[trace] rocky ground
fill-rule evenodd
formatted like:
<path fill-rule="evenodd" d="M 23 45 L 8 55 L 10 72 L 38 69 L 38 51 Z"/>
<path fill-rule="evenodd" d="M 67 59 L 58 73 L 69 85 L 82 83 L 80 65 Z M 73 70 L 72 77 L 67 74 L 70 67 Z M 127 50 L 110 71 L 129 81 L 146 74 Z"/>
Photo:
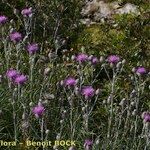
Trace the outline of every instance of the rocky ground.
<path fill-rule="evenodd" d="M 99 0 L 95 0 L 91 1 L 87 0 L 86 2 L 85 0 L 85 5 L 84 5 L 81 13 L 83 17 L 81 20 L 82 23 L 88 25 L 103 21 L 107 18 L 111 18 L 113 14 L 125 14 L 132 13 L 136 15 L 140 14 L 140 12 L 138 8 L 139 7 L 134 4 L 130 3 L 127 3 L 123 5 L 117 1 L 109 2 L 107 2 Z"/>

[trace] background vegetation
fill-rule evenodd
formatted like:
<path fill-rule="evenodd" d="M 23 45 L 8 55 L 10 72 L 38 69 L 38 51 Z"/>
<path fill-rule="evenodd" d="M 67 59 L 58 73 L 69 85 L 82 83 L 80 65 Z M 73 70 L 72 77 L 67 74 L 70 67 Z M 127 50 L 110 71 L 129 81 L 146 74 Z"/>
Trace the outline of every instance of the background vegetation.
<path fill-rule="evenodd" d="M 141 115 L 143 111 L 149 111 L 150 104 L 149 99 L 150 95 L 149 86 L 150 84 L 149 75 L 139 77 L 132 72 L 133 67 L 143 66 L 149 70 L 150 66 L 150 46 L 149 41 L 150 37 L 149 18 L 149 2 L 146 0 L 119 0 L 121 6 L 127 3 L 132 3 L 138 6 L 140 13 L 139 15 L 131 14 L 120 14 L 114 15 L 109 19 L 105 19 L 104 22 L 100 22 L 89 26 L 84 25 L 79 21 L 82 17 L 80 13 L 85 2 L 77 0 L 33 0 L 29 1 L 17 0 L 12 1 L 6 0 L 0 1 L 0 15 L 7 15 L 9 20 L 4 26 L 0 26 L 1 30 L 3 27 L 3 34 L 1 31 L 1 37 L 5 37 L 0 41 L 0 72 L 1 76 L 0 91 L 0 139 L 4 139 L 8 141 L 14 140 L 14 120 L 12 99 L 16 100 L 15 105 L 17 133 L 18 141 L 24 141 L 29 138 L 32 139 L 41 140 L 41 127 L 42 119 L 37 120 L 33 115 L 31 109 L 41 100 L 47 111 L 44 116 L 44 138 L 50 140 L 59 139 L 59 134 L 61 139 L 70 139 L 72 134 L 70 130 L 70 122 L 72 121 L 76 123 L 75 133 L 73 139 L 77 141 L 77 149 L 81 150 L 86 149 L 84 146 L 84 140 L 88 138 L 94 141 L 92 150 L 107 149 L 121 150 L 122 149 L 149 149 L 149 127 L 147 128 L 143 125 L 143 121 Z M 80 95 L 76 95 L 74 91 L 68 90 L 61 86 L 60 82 L 70 75 L 80 79 L 81 71 L 84 79 L 78 82 L 82 85 L 90 85 L 94 79 L 96 81 L 91 85 L 96 89 L 100 89 L 100 93 L 94 106 L 96 95 L 91 101 L 89 105 L 93 109 L 89 119 L 89 127 L 87 132 L 84 122 L 84 112 L 82 109 L 86 107 L 81 103 L 84 98 Z M 32 7 L 33 11 L 32 21 L 28 28 L 31 32 L 27 39 L 20 47 L 20 57 L 16 56 L 16 45 L 6 40 L 6 47 L 3 40 L 7 38 L 12 27 L 26 36 L 28 33 L 25 27 L 24 17 L 20 14 L 23 8 Z M 9 83 L 6 77 L 6 71 L 10 68 L 15 68 L 20 59 L 19 71 L 28 75 L 29 79 L 27 83 L 22 88 L 13 86 L 9 88 Z M 125 66 L 122 62 L 123 68 L 117 76 L 115 84 L 112 84 L 113 74 L 111 66 L 105 62 L 107 55 L 115 54 L 120 56 L 121 60 L 126 59 Z M 104 61 L 99 62 L 95 67 L 88 63 L 82 66 L 73 61 L 72 57 L 80 52 L 102 58 L 103 55 Z M 34 58 L 29 56 L 25 49 L 25 44 L 34 42 L 38 43 L 41 51 L 38 51 Z M 112 123 L 108 124 L 111 119 L 111 103 L 109 99 L 112 93 L 112 85 L 116 90 L 113 94 L 114 100 L 114 106 Z M 131 107 L 131 102 L 137 102 L 138 98 L 140 102 L 138 111 L 135 106 Z M 126 103 L 125 108 L 121 109 L 120 102 L 126 98 Z M 73 109 L 70 105 L 69 100 L 73 98 L 74 104 Z M 26 102 L 25 115 L 22 106 L 22 102 Z M 111 81 L 108 79 L 105 68 L 111 79 Z M 27 148 L 18 146 L 18 150 Z M 24 123 L 27 123 L 27 128 L 23 128 Z M 64 111 L 68 111 L 63 119 Z M 70 117 L 71 111 L 73 114 L 73 118 Z M 25 120 L 23 115 L 30 119 Z M 134 90 L 136 96 L 132 97 Z M 45 74 L 47 67 L 49 71 Z M 113 0 L 106 0 L 107 3 Z M 110 126 L 111 131 L 107 132 Z M 32 75 L 34 80 L 30 80 Z M 69 147 L 64 147 L 64 149 L 69 149 Z M 7 49 L 8 53 L 5 52 L 5 48 Z M 58 50 L 57 55 L 54 53 Z M 48 129 L 49 133 L 45 133 Z M 135 111 L 135 114 L 131 114 Z"/>

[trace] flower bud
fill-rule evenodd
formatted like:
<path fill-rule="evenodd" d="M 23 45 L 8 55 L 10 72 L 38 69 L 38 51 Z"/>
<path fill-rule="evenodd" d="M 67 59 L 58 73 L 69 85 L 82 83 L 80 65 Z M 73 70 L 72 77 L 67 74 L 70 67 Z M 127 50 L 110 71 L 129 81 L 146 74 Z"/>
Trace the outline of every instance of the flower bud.
<path fill-rule="evenodd" d="M 62 112 L 65 114 L 68 112 L 65 110 Z"/>
<path fill-rule="evenodd" d="M 68 99 L 69 102 L 71 100 L 71 96 L 69 96 Z"/>
<path fill-rule="evenodd" d="M 50 68 L 45 68 L 44 73 L 44 75 L 48 75 L 50 71 Z"/>
<path fill-rule="evenodd" d="M 104 57 L 102 55 L 99 60 L 101 64 L 103 61 L 104 63 Z"/>
<path fill-rule="evenodd" d="M 64 82 L 62 79 L 60 82 L 61 87 L 62 85 L 63 87 Z"/>
<path fill-rule="evenodd" d="M 13 10 L 15 11 L 13 11 L 15 15 L 18 15 L 19 13 L 20 12 L 16 9 Z"/>
<path fill-rule="evenodd" d="M 60 120 L 60 124 L 62 124 L 64 121 L 65 120 Z"/>
<path fill-rule="evenodd" d="M 119 68 L 120 70 L 122 63 L 121 62 L 118 62 L 116 66 L 118 70 Z"/>
<path fill-rule="evenodd" d="M 119 104 L 120 106 L 124 106 L 126 103 L 126 99 L 124 97 Z"/>
<path fill-rule="evenodd" d="M 134 76 L 132 76 L 130 77 L 133 82 L 134 80 Z"/>
<path fill-rule="evenodd" d="M 14 21 L 12 18 L 10 21 L 11 25 Z"/>
<path fill-rule="evenodd" d="M 112 99 L 112 97 L 110 95 L 107 100 L 107 103 L 110 104 Z"/>
<path fill-rule="evenodd" d="M 132 68 L 132 72 L 135 73 L 136 69 L 134 68 L 136 67 Z"/>
<path fill-rule="evenodd" d="M 93 56 L 94 55 L 90 55 L 88 58 L 88 60 L 92 60 Z"/>
<path fill-rule="evenodd" d="M 49 134 L 50 131 L 48 129 L 44 132 L 47 134 Z"/>
<path fill-rule="evenodd" d="M 136 96 L 136 91 L 134 90 L 132 90 L 131 95 L 132 98 Z"/>
<path fill-rule="evenodd" d="M 77 65 L 77 70 L 80 69 L 80 65 Z"/>
<path fill-rule="evenodd" d="M 11 33 L 15 31 L 14 28 L 11 28 L 9 32 Z"/>
<path fill-rule="evenodd" d="M 59 132 L 56 137 L 57 140 L 60 140 L 61 136 Z"/>
<path fill-rule="evenodd" d="M 17 88 L 16 89 L 15 87 L 14 92 L 17 92 Z"/>
<path fill-rule="evenodd" d="M 110 63 L 110 67 L 113 68 L 114 66 L 114 64 L 112 63 Z"/>
<path fill-rule="evenodd" d="M 77 86 L 75 89 L 75 94 L 78 95 L 79 95 L 79 88 Z"/>
<path fill-rule="evenodd" d="M 56 145 L 54 145 L 53 148 L 54 150 L 58 150 L 58 146 Z"/>
<path fill-rule="evenodd" d="M 100 93 L 100 89 L 97 89 L 95 92 L 96 96 L 97 95 Z"/>
<path fill-rule="evenodd" d="M 2 81 L 2 75 L 0 75 L 0 84 Z"/>
<path fill-rule="evenodd" d="M 103 104 L 106 104 L 106 100 L 103 100 Z"/>
<path fill-rule="evenodd" d="M 135 102 L 131 102 L 131 106 L 135 106 Z"/>
<path fill-rule="evenodd" d="M 75 150 L 77 149 L 73 146 L 72 146 L 67 150 Z"/>
<path fill-rule="evenodd" d="M 133 116 L 137 115 L 137 110 L 135 108 L 132 113 Z"/>
<path fill-rule="evenodd" d="M 26 117 L 25 113 L 23 113 L 22 118 L 24 121 Z"/>
<path fill-rule="evenodd" d="M 88 108 L 88 105 L 86 103 L 85 108 Z"/>
<path fill-rule="evenodd" d="M 66 61 L 69 61 L 69 57 L 66 57 Z"/>
<path fill-rule="evenodd" d="M 86 108 L 84 107 L 82 107 L 82 111 L 84 112 Z"/>
<path fill-rule="evenodd" d="M 35 104 L 32 102 L 30 102 L 29 105 L 31 107 Z"/>
<path fill-rule="evenodd" d="M 124 58 L 122 61 L 122 64 L 125 64 L 126 62 L 126 60 Z"/>
<path fill-rule="evenodd" d="M 72 55 L 71 58 L 72 61 L 76 60 L 75 59 L 75 55 Z"/>
<path fill-rule="evenodd" d="M 99 145 L 100 142 L 98 138 L 95 143 L 97 145 Z"/>

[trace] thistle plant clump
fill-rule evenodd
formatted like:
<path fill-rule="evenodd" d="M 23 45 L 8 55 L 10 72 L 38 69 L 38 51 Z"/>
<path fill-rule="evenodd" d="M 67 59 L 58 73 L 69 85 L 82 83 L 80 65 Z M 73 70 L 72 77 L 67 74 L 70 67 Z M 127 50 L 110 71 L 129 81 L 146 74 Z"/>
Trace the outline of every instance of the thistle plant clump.
<path fill-rule="evenodd" d="M 149 68 L 138 64 L 134 66 L 122 56 L 117 54 L 107 54 L 104 56 L 91 54 L 82 49 L 75 54 L 61 58 L 57 56 L 56 58 L 50 57 L 43 58 L 42 43 L 38 43 L 34 37 L 35 33 L 32 29 L 35 19 L 34 12 L 31 7 L 27 7 L 20 12 L 24 26 L 24 33 L 17 31 L 17 27 L 13 27 L 7 16 L 3 15 L 0 16 L 0 28 L 3 33 L 2 36 L 0 58 L 0 130 L 0 140 L 7 141 L 23 142 L 23 147 L 18 144 L 17 149 L 26 149 L 26 140 L 32 140 L 44 142 L 47 141 L 52 141 L 52 145 L 46 146 L 39 145 L 44 149 L 67 150 L 113 150 L 130 149 L 135 150 L 150 149 L 150 114 L 149 105 L 150 75 Z M 55 141 L 60 141 L 65 140 L 75 141 L 75 145 L 55 145 Z M 105 79 L 101 79 L 103 74 Z M 31 150 L 36 148 L 31 146 Z M 13 150 L 14 147 L 9 148 Z"/>

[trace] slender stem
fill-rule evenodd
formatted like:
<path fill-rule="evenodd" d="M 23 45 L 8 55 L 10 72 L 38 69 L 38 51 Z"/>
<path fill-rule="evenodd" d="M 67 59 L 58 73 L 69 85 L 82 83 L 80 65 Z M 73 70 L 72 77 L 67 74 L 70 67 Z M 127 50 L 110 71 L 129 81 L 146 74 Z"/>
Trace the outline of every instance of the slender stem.
<path fill-rule="evenodd" d="M 115 78 L 114 69 L 113 71 L 113 77 L 111 85 L 111 96 L 110 94 L 111 98 L 110 96 L 111 100 L 110 112 L 110 116 L 108 125 L 108 129 L 107 138 L 111 137 L 110 136 L 110 131 L 112 123 L 113 115 L 113 99 L 114 95 L 113 97 L 114 92 Z"/>
<path fill-rule="evenodd" d="M 71 132 L 71 140 L 73 140 L 73 135 L 74 137 L 73 132 L 73 101 L 71 97 L 70 108 L 70 118 Z"/>
<path fill-rule="evenodd" d="M 135 88 L 137 88 L 137 92 L 136 103 L 136 110 L 138 113 L 139 106 L 140 92 L 140 88 L 138 84 L 137 83 L 137 87 Z M 138 119 L 138 115 L 136 115 L 136 118 L 134 122 L 135 127 L 134 134 L 134 142 L 136 138 L 137 128 L 138 122 L 137 124 Z M 137 82 L 137 81 L 136 80 L 136 82 Z"/>
<path fill-rule="evenodd" d="M 32 90 L 33 80 L 33 75 L 34 65 L 35 55 L 32 56 L 31 54 L 29 59 L 30 67 L 30 87 Z"/>
<path fill-rule="evenodd" d="M 85 129 L 88 134 L 88 129 L 89 117 L 88 104 L 88 100 L 86 100 L 86 116 L 85 121 L 86 129 Z"/>
<path fill-rule="evenodd" d="M 44 118 L 42 117 L 41 121 L 40 125 L 41 123 L 41 141 L 43 141 L 44 137 Z"/>
<path fill-rule="evenodd" d="M 13 114 L 13 118 L 14 132 L 14 140 L 17 141 L 17 131 L 16 118 L 16 109 L 15 105 L 16 107 L 15 99 L 16 91 L 14 90 L 12 98 L 12 102 Z"/>

